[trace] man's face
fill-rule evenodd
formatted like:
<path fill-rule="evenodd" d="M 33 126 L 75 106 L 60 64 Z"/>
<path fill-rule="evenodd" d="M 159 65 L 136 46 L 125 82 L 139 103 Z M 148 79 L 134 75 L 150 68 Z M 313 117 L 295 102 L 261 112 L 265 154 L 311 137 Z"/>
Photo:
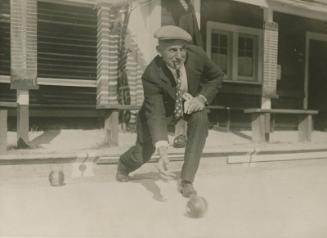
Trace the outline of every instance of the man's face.
<path fill-rule="evenodd" d="M 184 44 L 180 42 L 174 42 L 176 43 L 165 44 L 163 43 L 158 45 L 157 49 L 159 53 L 162 57 L 167 66 L 172 67 L 170 68 L 178 69 L 185 63 L 186 57 L 186 51 L 185 44 Z"/>

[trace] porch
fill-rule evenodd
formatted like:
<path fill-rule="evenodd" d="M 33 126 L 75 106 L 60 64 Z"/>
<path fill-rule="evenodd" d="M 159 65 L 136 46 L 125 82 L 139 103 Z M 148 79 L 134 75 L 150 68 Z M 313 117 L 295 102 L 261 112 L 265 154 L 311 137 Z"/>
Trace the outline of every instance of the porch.
<path fill-rule="evenodd" d="M 232 56 L 238 55 L 237 39 L 246 43 L 250 39 L 261 39 L 254 44 L 257 49 L 252 49 L 256 54 L 255 61 L 252 65 L 253 75 L 244 66 L 238 73 L 237 59 L 228 55 L 226 70 L 230 70 L 229 77 L 225 80 L 223 88 L 214 103 L 231 108 L 270 108 L 315 109 L 321 111 L 322 121 L 316 124 L 325 125 L 325 104 L 310 100 L 310 95 L 314 94 L 310 87 L 311 77 L 310 60 L 317 60 L 320 50 L 325 48 L 324 44 L 315 44 L 316 41 L 325 41 L 325 5 L 320 1 L 310 1 L 311 5 L 306 1 L 300 1 L 302 4 L 293 4 L 299 1 L 255 1 L 247 0 L 225 1 L 195 0 L 194 3 L 197 16 L 201 23 L 201 32 L 207 40 L 206 46 L 209 56 L 214 46 L 210 37 L 211 31 L 218 33 L 221 29 L 226 31 L 226 26 L 233 26 L 233 39 L 229 39 L 232 44 L 228 52 L 233 52 Z M 81 118 L 97 117 L 96 105 L 113 104 L 107 91 L 116 92 L 117 85 L 113 76 L 117 73 L 115 66 L 109 74 L 101 74 L 109 68 L 102 66 L 113 62 L 108 61 L 108 57 L 101 58 L 102 53 L 109 55 L 114 52 L 100 45 L 114 37 L 104 30 L 108 26 L 97 25 L 97 10 L 100 15 L 101 10 L 95 8 L 95 1 L 90 2 L 79 0 L 66 0 L 59 3 L 49 0 L 38 1 L 38 21 L 39 25 L 37 42 L 39 47 L 38 51 L 33 53 L 38 55 L 38 89 L 32 90 L 10 90 L 11 79 L 9 75 L 10 64 L 9 47 L 10 18 L 7 12 L 1 13 L 1 29 L 5 32 L 3 39 L 7 50 L 3 54 L 5 60 L 0 63 L 1 100 L 16 101 L 23 104 L 25 109 L 29 106 L 30 117 L 44 116 L 69 115 L 65 112 L 71 112 L 71 106 L 76 106 L 76 115 Z M 165 7 L 166 0 L 160 4 L 157 0 L 152 6 L 147 5 L 147 11 L 143 11 L 142 19 L 152 22 L 141 33 L 148 31 L 145 38 L 135 34 L 136 42 L 131 42 L 143 60 L 141 67 L 131 60 L 129 66 L 132 71 L 134 99 L 139 106 L 142 100 L 142 96 L 138 97 L 136 91 L 141 91 L 139 79 L 145 62 L 149 60 L 153 54 L 154 49 L 146 51 L 149 45 L 155 46 L 155 42 L 151 41 L 151 32 L 159 25 L 171 22 Z M 237 128 L 239 124 L 247 124 L 251 122 L 241 111 L 231 111 L 232 125 Z M 55 26 L 56 34 L 60 32 L 60 26 L 66 26 L 65 31 L 68 35 L 57 37 L 45 29 L 50 26 Z M 72 50 L 66 58 L 55 59 L 58 52 L 51 52 L 57 47 L 61 53 L 68 50 Z M 83 11 L 82 16 L 71 16 L 67 9 L 73 9 Z M 249 62 L 249 57 L 244 53 L 247 49 L 243 47 L 239 61 Z M 99 57 L 99 65 L 95 60 L 97 56 L 96 48 L 103 50 Z M 281 125 L 288 124 L 290 118 L 280 118 Z M 77 33 L 69 32 L 68 25 L 77 29 Z M 96 31 L 103 32 L 101 39 L 96 39 Z M 100 5 L 103 11 L 108 11 L 108 4 Z M 106 22 L 107 16 L 103 18 L 99 17 L 99 22 Z M 324 79 L 316 80 L 318 86 Z M 8 2 L 3 5 L 9 11 Z M 63 16 L 59 16 L 66 5 Z M 57 114 L 60 104 L 62 112 Z M 78 47 L 84 50 L 76 53 Z M 88 67 L 81 70 L 86 62 Z M 76 42 L 78 37 L 83 36 L 81 40 Z M 71 46 L 72 39 L 76 48 Z M 217 113 L 218 118 L 225 116 Z M 51 70 L 50 64 L 57 70 Z M 135 23 L 142 18 L 135 18 Z M 72 60 L 76 55 L 79 60 Z M 35 64 L 30 67 L 35 71 Z M 217 55 L 221 59 L 225 55 Z M 320 95 L 324 95 L 321 87 Z M 266 56 L 263 50 L 266 46 Z M 69 59 L 69 64 L 63 63 Z M 72 18 L 75 22 L 68 22 Z M 267 36 L 273 34 L 272 39 Z M 56 111 L 52 110 L 55 104 Z M 318 129 L 324 130 L 324 126 Z M 24 127 L 25 133 L 28 128 Z"/>

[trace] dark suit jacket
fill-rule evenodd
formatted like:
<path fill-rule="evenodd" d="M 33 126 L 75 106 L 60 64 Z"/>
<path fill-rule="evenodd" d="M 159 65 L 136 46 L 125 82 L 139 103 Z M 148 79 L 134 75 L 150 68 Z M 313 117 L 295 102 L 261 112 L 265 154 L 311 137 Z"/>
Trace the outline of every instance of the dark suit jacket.
<path fill-rule="evenodd" d="M 161 140 L 168 140 L 167 117 L 173 116 L 175 104 L 176 85 L 174 77 L 160 56 L 156 56 L 147 67 L 142 77 L 144 92 L 144 103 L 139 113 L 141 122 L 141 128 L 146 128 L 148 130 L 153 144 Z M 204 51 L 199 47 L 190 44 L 187 48 L 187 56 L 185 66 L 188 84 L 188 91 L 193 97 L 201 94 L 206 97 L 209 103 L 213 100 L 222 84 L 223 73 L 218 66 L 209 59 Z"/>

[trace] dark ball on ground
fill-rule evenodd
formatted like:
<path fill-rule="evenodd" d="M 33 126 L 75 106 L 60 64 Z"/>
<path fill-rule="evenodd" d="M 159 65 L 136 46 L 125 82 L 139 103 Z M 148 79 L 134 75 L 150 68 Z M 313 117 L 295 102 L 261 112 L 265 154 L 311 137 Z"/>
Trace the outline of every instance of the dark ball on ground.
<path fill-rule="evenodd" d="M 208 204 L 205 198 L 200 196 L 192 196 L 187 203 L 187 214 L 189 217 L 198 218 L 203 217 L 206 213 L 208 209 Z"/>
<path fill-rule="evenodd" d="M 186 146 L 187 140 L 186 136 L 184 135 L 178 135 L 178 136 L 174 138 L 173 143 L 173 147 L 178 148 L 184 148 Z"/>

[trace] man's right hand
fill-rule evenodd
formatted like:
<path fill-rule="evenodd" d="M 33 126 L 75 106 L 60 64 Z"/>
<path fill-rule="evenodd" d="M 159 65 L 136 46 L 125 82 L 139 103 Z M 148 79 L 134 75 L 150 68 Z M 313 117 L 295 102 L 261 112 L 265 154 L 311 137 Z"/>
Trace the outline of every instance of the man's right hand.
<path fill-rule="evenodd" d="M 187 114 L 190 114 L 194 112 L 201 111 L 205 108 L 205 104 L 200 97 L 196 96 L 198 97 L 193 97 L 191 100 L 187 101 L 186 101 L 185 105 L 187 102 L 187 107 L 184 108 L 184 112 Z"/>
<path fill-rule="evenodd" d="M 157 165 L 160 175 L 165 179 L 170 179 L 175 177 L 175 174 L 170 171 L 169 168 L 169 161 L 170 163 L 168 156 L 168 146 L 161 146 L 157 148 L 159 149 L 158 150 L 160 158 L 159 159 Z"/>

